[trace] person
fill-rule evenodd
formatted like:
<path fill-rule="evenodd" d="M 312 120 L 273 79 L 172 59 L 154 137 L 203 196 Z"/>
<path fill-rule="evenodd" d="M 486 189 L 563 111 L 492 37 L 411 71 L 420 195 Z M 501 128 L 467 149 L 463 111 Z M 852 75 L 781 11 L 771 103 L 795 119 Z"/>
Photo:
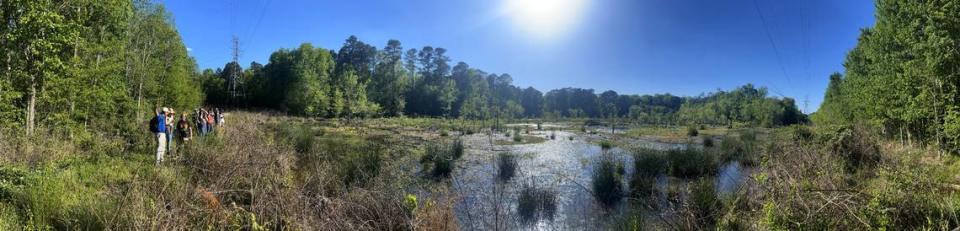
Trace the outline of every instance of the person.
<path fill-rule="evenodd" d="M 176 126 L 179 137 L 178 148 L 180 148 L 188 141 L 192 138 L 193 134 L 192 128 L 190 126 L 186 114 L 182 114 L 179 121 L 178 121 Z"/>
<path fill-rule="evenodd" d="M 224 127 L 225 117 L 224 113 L 219 110 L 221 109 L 218 109 L 218 118 L 217 116 L 218 124 L 220 127 Z"/>
<path fill-rule="evenodd" d="M 212 112 L 213 111 L 206 113 L 206 125 L 208 130 L 206 131 L 209 133 L 215 133 L 214 122 L 214 116 Z"/>
<path fill-rule="evenodd" d="M 219 120 L 221 113 L 219 108 L 215 108 L 214 111 L 214 121 L 217 128 L 221 127 L 220 120 Z"/>
<path fill-rule="evenodd" d="M 206 131 L 205 120 L 205 115 L 204 117 L 205 111 L 201 108 L 197 108 L 195 121 L 197 125 L 200 135 L 205 135 Z"/>
<path fill-rule="evenodd" d="M 166 146 L 167 137 L 166 136 L 167 129 L 166 128 L 166 115 L 169 109 L 165 107 L 155 114 L 157 115 L 150 121 L 151 130 L 154 134 L 157 142 L 156 157 L 156 165 L 160 165 L 163 160 L 164 155 L 167 147 Z"/>
<path fill-rule="evenodd" d="M 166 116 L 165 127 L 167 130 L 166 135 L 167 141 L 166 146 L 167 152 L 172 154 L 173 152 L 174 141 L 174 137 L 176 133 L 175 128 L 176 114 L 175 110 L 171 108 L 167 108 L 168 110 Z"/>

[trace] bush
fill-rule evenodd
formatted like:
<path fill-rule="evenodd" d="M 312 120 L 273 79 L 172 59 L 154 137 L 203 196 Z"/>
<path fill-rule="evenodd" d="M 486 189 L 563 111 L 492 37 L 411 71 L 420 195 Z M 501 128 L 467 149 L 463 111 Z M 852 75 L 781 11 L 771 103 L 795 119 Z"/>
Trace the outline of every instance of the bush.
<path fill-rule="evenodd" d="M 667 151 L 667 156 L 670 164 L 670 173 L 672 176 L 684 178 L 693 178 L 702 176 L 715 174 L 718 168 L 718 162 L 715 156 L 702 150 L 689 148 L 677 149 Z"/>
<path fill-rule="evenodd" d="M 497 158 L 498 178 L 501 182 L 506 182 L 515 176 L 518 165 L 515 155 L 511 153 L 507 152 L 503 152 L 498 154 Z"/>
<path fill-rule="evenodd" d="M 667 168 L 667 159 L 661 151 L 647 148 L 634 149 L 634 172 L 630 184 L 631 193 L 636 196 L 647 196 L 655 192 L 656 182 L 656 178 L 661 174 L 665 172 Z"/>
<path fill-rule="evenodd" d="M 613 145 L 610 141 L 604 140 L 602 142 L 601 140 L 599 144 L 602 150 L 608 150 L 612 148 L 613 146 Z"/>
<path fill-rule="evenodd" d="M 696 127 L 692 126 L 688 126 L 686 129 L 686 132 L 687 136 L 691 137 L 695 137 L 699 135 L 699 132 Z"/>
<path fill-rule="evenodd" d="M 714 146 L 714 138 L 711 136 L 703 136 L 702 139 L 702 144 L 705 148 L 709 148 Z"/>
<path fill-rule="evenodd" d="M 719 217 L 722 206 L 721 200 L 717 196 L 715 192 L 715 186 L 713 180 L 709 178 L 701 178 L 693 182 L 690 188 L 690 199 L 691 211 L 695 217 L 700 227 L 710 227 L 714 225 Z"/>
<path fill-rule="evenodd" d="M 462 157 L 464 153 L 465 147 L 462 140 L 461 139 L 457 139 L 453 141 L 451 145 L 451 149 L 452 155 L 454 159 L 458 159 Z"/>
<path fill-rule="evenodd" d="M 512 141 L 519 143 L 519 142 L 523 142 L 523 138 L 519 135 L 514 135 L 512 139 L 514 140 Z"/>
<path fill-rule="evenodd" d="M 454 162 L 462 156 L 464 152 L 464 146 L 461 140 L 458 139 L 448 144 L 438 143 L 431 143 L 427 145 L 424 156 L 422 157 L 421 162 L 432 165 L 431 174 L 435 177 L 445 177 L 449 176 L 453 169 L 455 164 Z"/>
<path fill-rule="evenodd" d="M 522 221 L 527 222 L 533 221 L 544 218 L 552 218 L 555 213 L 557 205 L 556 196 L 556 191 L 540 188 L 534 185 L 524 185 L 520 192 L 520 195 L 518 196 L 517 211 L 520 216 Z"/>
<path fill-rule="evenodd" d="M 845 162 L 845 169 L 849 172 L 855 172 L 863 168 L 867 168 L 875 166 L 881 159 L 881 155 L 878 144 L 878 138 L 874 136 L 864 128 L 859 126 L 841 128 L 835 132 L 830 142 L 831 149 L 834 154 L 843 158 Z"/>
<path fill-rule="evenodd" d="M 622 174 L 618 174 L 618 161 L 612 157 L 603 155 L 593 170 L 592 185 L 593 193 L 597 200 L 606 206 L 611 206 L 616 204 L 622 196 Z"/>
<path fill-rule="evenodd" d="M 718 150 L 722 162 L 738 161 L 742 164 L 748 166 L 757 166 L 760 161 L 760 155 L 759 151 L 756 147 L 758 143 L 753 132 L 749 131 L 745 131 L 736 136 L 728 136 L 721 140 Z"/>

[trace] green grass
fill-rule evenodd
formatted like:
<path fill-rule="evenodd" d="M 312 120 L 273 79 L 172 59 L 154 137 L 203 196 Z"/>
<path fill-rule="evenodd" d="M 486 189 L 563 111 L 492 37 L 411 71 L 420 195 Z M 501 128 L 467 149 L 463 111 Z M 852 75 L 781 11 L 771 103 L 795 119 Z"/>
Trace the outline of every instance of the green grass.
<path fill-rule="evenodd" d="M 702 176 L 712 175 L 717 172 L 719 163 L 716 155 L 700 149 L 687 148 L 685 149 L 676 149 L 667 151 L 666 157 L 667 156 L 669 163 L 669 174 L 676 177 L 687 178 L 696 178 Z"/>
<path fill-rule="evenodd" d="M 613 206 L 619 202 L 623 195 L 623 186 L 622 181 L 623 177 L 622 170 L 622 163 L 619 163 L 615 158 L 605 155 L 600 157 L 593 169 L 592 176 L 592 192 L 597 201 L 606 206 Z"/>

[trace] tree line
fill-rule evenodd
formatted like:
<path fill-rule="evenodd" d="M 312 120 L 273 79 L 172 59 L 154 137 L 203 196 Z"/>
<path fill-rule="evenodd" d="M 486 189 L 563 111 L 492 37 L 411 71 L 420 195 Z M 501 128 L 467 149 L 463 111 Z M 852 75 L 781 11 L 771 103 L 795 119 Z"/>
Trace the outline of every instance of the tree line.
<path fill-rule="evenodd" d="M 761 125 L 777 125 L 798 122 L 778 115 L 786 111 L 796 111 L 792 100 L 778 99 L 761 94 L 750 95 L 767 103 L 742 112 L 741 97 L 718 97 L 719 93 L 695 97 L 681 97 L 668 94 L 646 95 L 622 95 L 610 90 L 596 94 L 593 89 L 573 88 L 554 89 L 545 93 L 532 87 L 522 88 L 514 85 L 512 75 L 486 72 L 462 62 L 453 63 L 445 48 L 427 46 L 417 49 L 405 49 L 398 40 L 389 40 L 382 49 L 366 43 L 351 35 L 338 50 L 316 47 L 307 43 L 293 49 L 280 49 L 271 54 L 266 64 L 252 63 L 245 69 L 237 63 L 229 63 L 216 70 L 198 70 L 196 62 L 188 53 L 171 15 L 162 5 L 149 0 L 7 0 L 0 4 L 0 77 L 0 129 L 13 133 L 32 135 L 39 131 L 71 138 L 90 138 L 97 134 L 125 136 L 133 140 L 157 107 L 169 107 L 184 111 L 206 104 L 245 108 L 266 108 L 303 116 L 360 118 L 365 117 L 412 116 L 474 119 L 507 118 L 630 118 L 643 123 L 668 124 L 692 123 L 729 124 L 733 121 L 750 121 L 760 118 L 775 121 L 750 123 Z M 736 100 L 724 103 L 708 102 Z"/>
<path fill-rule="evenodd" d="M 806 122 L 806 116 L 797 109 L 793 99 L 770 97 L 765 88 L 756 88 L 749 84 L 729 92 L 720 91 L 695 97 L 683 97 L 666 94 L 644 95 L 622 95 L 609 90 L 598 94 L 592 89 L 574 88 L 555 89 L 544 93 L 532 87 L 523 88 L 514 85 L 512 75 L 489 73 L 459 61 L 453 66 L 444 48 L 428 46 L 404 51 L 400 41 L 390 40 L 382 50 L 363 42 L 351 35 L 338 50 L 319 48 L 307 42 L 294 49 L 281 49 L 272 53 L 266 66 L 253 61 L 245 71 L 236 63 L 231 62 L 216 70 L 206 69 L 201 75 L 207 102 L 227 106 L 275 109 L 297 115 L 327 117 L 350 117 L 411 116 L 476 119 L 507 118 L 628 118 L 641 123 L 658 124 L 677 124 L 684 123 L 724 125 L 743 124 L 755 126 L 776 126 Z M 230 91 L 231 81 L 236 81 L 239 90 Z"/>
<path fill-rule="evenodd" d="M 125 132 L 136 128 L 159 104 L 178 108 L 191 108 L 202 104 L 203 96 L 195 74 L 197 69 L 172 22 L 172 16 L 160 5 L 144 0 L 83 0 L 65 1 L 43 0 L 5 0 L 0 3 L 0 89 L 0 128 L 32 135 L 41 129 L 57 135 L 74 138 L 97 134 L 128 135 L 136 132 Z M 104 131 L 98 134 L 86 131 Z"/>
<path fill-rule="evenodd" d="M 857 45 L 847 54 L 844 73 L 835 73 L 830 76 L 823 103 L 820 108 L 812 117 L 816 124 L 829 125 L 863 124 L 878 129 L 885 136 L 912 143 L 931 144 L 944 150 L 955 152 L 960 151 L 960 70 L 960 3 L 948 0 L 920 1 L 892 0 L 877 0 L 876 5 L 876 22 L 873 27 L 862 29 Z"/>

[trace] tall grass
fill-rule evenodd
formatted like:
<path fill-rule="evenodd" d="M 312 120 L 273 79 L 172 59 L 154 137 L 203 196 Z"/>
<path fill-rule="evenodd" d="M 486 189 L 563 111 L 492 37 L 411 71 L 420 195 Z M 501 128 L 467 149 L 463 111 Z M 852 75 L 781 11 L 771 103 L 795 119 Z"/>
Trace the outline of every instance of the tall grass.
<path fill-rule="evenodd" d="M 635 196 L 647 196 L 651 195 L 655 192 L 656 182 L 656 178 L 660 175 L 666 173 L 668 161 L 665 155 L 662 151 L 646 148 L 633 148 L 634 170 L 630 183 L 630 187 L 631 193 Z"/>
<path fill-rule="evenodd" d="M 517 208 L 517 213 L 520 215 L 521 221 L 528 222 L 543 219 L 552 219 L 557 209 L 557 194 L 555 191 L 537 186 L 533 184 L 525 184 L 521 190 L 518 197 Z"/>
<path fill-rule="evenodd" d="M 622 163 L 617 159 L 609 155 L 604 154 L 599 159 L 593 169 L 592 178 L 592 189 L 594 197 L 602 204 L 606 206 L 612 206 L 619 202 L 623 195 L 623 186 L 622 182 L 623 178 L 622 169 Z"/>
<path fill-rule="evenodd" d="M 454 169 L 456 160 L 462 156 L 464 152 L 464 146 L 461 140 L 458 139 L 449 143 L 432 143 L 427 145 L 425 152 L 421 160 L 431 171 L 431 175 L 438 178 L 448 177 Z"/>
<path fill-rule="evenodd" d="M 497 167 L 498 171 L 497 178 L 500 182 L 507 182 L 515 176 L 517 171 L 518 165 L 516 157 L 513 153 L 507 152 L 502 152 L 497 155 Z"/>
<path fill-rule="evenodd" d="M 676 177 L 687 178 L 694 178 L 702 176 L 712 175 L 716 173 L 719 167 L 719 162 L 717 156 L 702 149 L 688 148 L 684 148 L 682 149 L 674 149 L 667 151 L 666 155 L 669 163 L 669 174 Z"/>

